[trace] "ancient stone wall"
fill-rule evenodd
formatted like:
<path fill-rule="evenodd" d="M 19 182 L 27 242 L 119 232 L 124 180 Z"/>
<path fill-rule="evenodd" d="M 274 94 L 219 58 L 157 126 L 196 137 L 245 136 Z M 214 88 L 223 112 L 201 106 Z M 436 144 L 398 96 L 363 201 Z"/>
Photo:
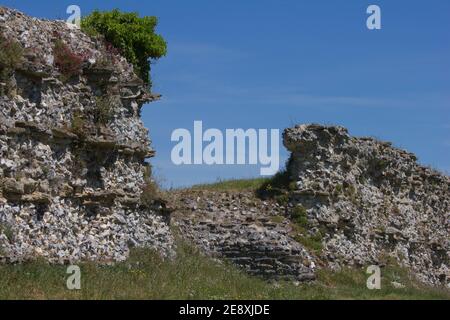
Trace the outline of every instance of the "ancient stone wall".
<path fill-rule="evenodd" d="M 285 279 L 301 281 L 313 280 L 315 268 L 314 257 L 307 252 L 304 247 L 293 239 L 290 234 L 291 228 L 289 220 L 285 218 L 286 207 L 272 201 L 264 201 L 255 197 L 255 193 L 251 191 L 233 192 L 188 191 L 177 191 L 174 195 L 174 203 L 178 202 L 177 211 L 174 215 L 174 224 L 179 227 L 183 236 L 194 243 L 207 255 L 219 258 L 224 258 L 240 267 L 250 274 L 272 279 Z"/>
<path fill-rule="evenodd" d="M 320 259 L 333 268 L 348 265 L 362 266 L 373 264 L 397 263 L 410 268 L 421 280 L 435 284 L 450 284 L 450 178 L 432 169 L 419 165 L 416 158 L 413 154 L 394 147 L 389 143 L 370 138 L 357 138 L 350 136 L 345 128 L 314 125 L 301 125 L 285 130 L 284 135 L 284 144 L 292 153 L 288 168 L 291 181 L 290 204 L 305 209 L 308 221 L 308 233 L 321 236 L 324 247 Z"/>
<path fill-rule="evenodd" d="M 140 120 L 140 111 L 143 104 L 157 99 L 134 73 L 133 68 L 124 58 L 111 51 L 101 39 L 94 39 L 62 21 L 50 21 L 31 18 L 19 12 L 0 7 L 0 36 L 8 41 L 19 43 L 23 50 L 23 56 L 18 65 L 0 80 L 1 95 L 0 102 L 0 255 L 4 260 L 19 261 L 40 256 L 55 262 L 83 260 L 122 260 L 127 257 L 130 245 L 146 246 L 158 249 L 165 255 L 172 254 L 173 240 L 169 232 L 167 218 L 158 212 L 158 207 L 148 208 L 141 203 L 140 196 L 148 178 L 149 169 L 145 159 L 153 156 L 147 131 Z M 61 63 L 76 70 L 68 75 Z"/>
<path fill-rule="evenodd" d="M 225 258 L 252 274 L 274 279 L 285 279 L 308 280 L 313 279 L 317 268 L 366 267 L 370 265 L 398 265 L 408 268 L 412 274 L 424 282 L 435 285 L 449 285 L 450 273 L 450 178 L 432 169 L 421 166 L 413 154 L 372 138 L 357 138 L 350 136 L 345 128 L 319 125 L 302 125 L 284 130 L 284 143 L 287 149 L 292 152 L 286 172 L 257 192 L 251 191 L 225 191 L 185 190 L 174 192 L 172 204 L 178 202 L 174 218 L 175 224 L 180 227 L 182 235 L 211 256 Z"/>

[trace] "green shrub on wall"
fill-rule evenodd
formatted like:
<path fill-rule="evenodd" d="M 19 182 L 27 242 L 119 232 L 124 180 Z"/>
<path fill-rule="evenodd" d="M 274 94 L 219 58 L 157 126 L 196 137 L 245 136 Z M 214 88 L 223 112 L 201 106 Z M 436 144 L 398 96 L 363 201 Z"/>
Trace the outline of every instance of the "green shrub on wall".
<path fill-rule="evenodd" d="M 150 85 L 150 60 L 155 60 L 165 55 L 167 51 L 167 45 L 164 39 L 159 35 L 154 32 L 158 22 L 157 18 L 152 16 L 141 17 L 136 13 L 123 13 L 116 9 L 109 12 L 94 11 L 90 15 L 83 18 L 81 25 L 83 31 L 91 35 L 96 35 L 100 34 L 104 36 L 105 40 L 120 51 L 134 67 L 136 72 L 146 84 Z"/>
<path fill-rule="evenodd" d="M 13 39 L 8 39 L 1 35 L 0 36 L 0 67 L 4 70 L 11 71 L 19 66 L 23 56 L 23 48 L 19 42 Z"/>
<path fill-rule="evenodd" d="M 0 82 L 8 82 L 11 76 L 15 69 L 19 67 L 22 60 L 23 56 L 24 49 L 19 42 L 13 39 L 8 39 L 1 35 L 0 36 Z M 8 84 L 5 84 L 5 87 L 0 87 L 0 94 L 3 95 L 9 93 L 10 88 Z"/>

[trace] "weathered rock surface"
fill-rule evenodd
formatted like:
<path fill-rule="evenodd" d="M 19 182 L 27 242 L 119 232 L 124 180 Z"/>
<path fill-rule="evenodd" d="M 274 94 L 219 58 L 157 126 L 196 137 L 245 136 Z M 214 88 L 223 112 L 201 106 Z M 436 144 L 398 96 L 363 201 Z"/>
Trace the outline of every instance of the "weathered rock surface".
<path fill-rule="evenodd" d="M 345 128 L 314 125 L 301 125 L 284 131 L 284 144 L 292 153 L 287 169 L 291 179 L 290 205 L 306 209 L 310 233 L 321 233 L 324 246 L 320 259 L 333 268 L 348 265 L 362 266 L 372 264 L 382 264 L 393 261 L 409 268 L 422 280 L 428 283 L 450 285 L 450 178 L 429 168 L 421 166 L 416 162 L 417 158 L 411 153 L 392 147 L 390 143 L 381 142 L 371 138 L 359 138 L 351 137 Z"/>
<path fill-rule="evenodd" d="M 273 201 L 263 201 L 255 197 L 254 192 L 216 192 L 187 190 L 185 191 L 177 191 L 171 195 L 177 203 L 177 210 L 173 215 L 174 224 L 179 227 L 183 236 L 194 243 L 207 254 L 214 257 L 225 258 L 252 274 L 272 279 L 286 279 L 302 281 L 314 279 L 314 271 L 315 267 L 314 258 L 298 243 L 290 235 L 290 222 L 284 218 L 286 208 Z"/>
<path fill-rule="evenodd" d="M 152 247 L 167 255 L 173 254 L 173 240 L 168 227 L 168 218 L 161 214 L 158 206 L 147 208 L 141 204 L 140 195 L 146 183 L 145 176 L 148 169 L 145 159 L 153 156 L 147 131 L 140 120 L 140 110 L 144 103 L 157 99 L 134 73 L 133 68 L 123 57 L 109 51 L 101 40 L 91 38 L 65 22 L 34 19 L 14 10 L 0 7 L 0 32 L 3 38 L 18 41 L 24 49 L 23 59 L 1 86 L 9 88 L 9 94 L 0 96 L 0 255 L 3 260 L 19 261 L 42 256 L 53 262 L 87 260 L 121 261 L 127 257 L 130 245 Z M 72 54 L 83 60 L 80 73 L 67 79 L 55 64 L 55 44 L 61 40 Z M 108 121 L 97 121 L 100 112 Z"/>

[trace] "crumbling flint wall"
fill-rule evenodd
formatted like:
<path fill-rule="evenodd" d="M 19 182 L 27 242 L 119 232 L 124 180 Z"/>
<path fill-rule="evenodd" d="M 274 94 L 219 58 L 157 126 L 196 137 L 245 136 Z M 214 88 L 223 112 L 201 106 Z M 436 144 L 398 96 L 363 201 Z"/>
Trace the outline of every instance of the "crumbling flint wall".
<path fill-rule="evenodd" d="M 321 256 L 326 265 L 337 268 L 345 265 L 364 266 L 375 264 L 397 263 L 409 268 L 423 281 L 434 284 L 450 285 L 450 178 L 434 170 L 417 164 L 417 158 L 411 153 L 392 147 L 390 143 L 377 141 L 371 138 L 359 138 L 351 137 L 345 128 L 314 125 L 300 125 L 284 131 L 284 145 L 293 153 L 287 168 L 291 179 L 295 183 L 290 194 L 290 204 L 306 209 L 309 225 L 309 232 L 313 234 L 320 232 L 324 246 Z"/>
<path fill-rule="evenodd" d="M 180 228 L 182 235 L 209 256 L 226 259 L 252 275 L 261 276 L 268 279 L 303 281 L 315 280 L 315 258 L 299 243 L 291 236 L 289 219 L 284 218 L 279 221 L 285 214 L 287 208 L 273 201 L 266 201 L 256 198 L 254 192 L 250 191 L 242 192 L 223 192 L 191 191 L 179 191 L 176 197 L 181 202 L 180 207 L 184 208 L 184 212 L 175 212 L 173 216 L 174 224 Z"/>
<path fill-rule="evenodd" d="M 20 64 L 7 79 L 0 83 L 1 92 L 9 91 L 0 97 L 0 260 L 20 261 L 40 256 L 52 262 L 64 263 L 68 261 L 87 260 L 121 261 L 128 256 L 130 245 L 156 248 L 164 255 L 172 255 L 173 240 L 169 231 L 166 218 L 157 208 L 145 208 L 140 200 L 148 168 L 145 159 L 153 156 L 147 131 L 140 120 L 140 111 L 143 104 L 159 98 L 150 93 L 124 58 L 110 52 L 102 41 L 93 39 L 63 22 L 34 19 L 16 11 L 0 7 L 0 31 L 4 38 L 17 40 L 24 47 L 24 55 Z M 74 53 L 83 58 L 82 73 L 66 80 L 55 65 L 54 46 L 59 39 Z M 107 123 L 96 123 L 95 115 L 100 107 L 107 108 L 110 118 Z"/>

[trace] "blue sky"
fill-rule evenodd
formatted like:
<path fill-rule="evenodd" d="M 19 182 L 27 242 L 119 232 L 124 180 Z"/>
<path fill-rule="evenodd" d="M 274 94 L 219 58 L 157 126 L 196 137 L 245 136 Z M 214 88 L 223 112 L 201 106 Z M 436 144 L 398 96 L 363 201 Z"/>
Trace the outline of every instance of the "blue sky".
<path fill-rule="evenodd" d="M 143 119 L 150 132 L 157 155 L 152 161 L 159 180 L 167 187 L 175 187 L 230 178 L 259 176 L 259 166 L 175 166 L 171 163 L 170 152 L 175 143 L 170 141 L 172 131 L 177 128 L 192 129 L 194 120 L 202 120 L 205 128 L 285 128 L 294 124 L 313 122 L 342 125 L 349 128 L 351 135 L 372 136 L 393 142 L 397 146 L 416 153 L 421 163 L 450 172 L 450 0 L 417 1 L 311 0 L 270 1 L 262 0 L 197 1 L 168 0 L 148 1 L 4 1 L 0 4 L 19 9 L 32 16 L 65 19 L 67 5 L 78 4 L 85 15 L 95 8 L 107 10 L 117 7 L 125 11 L 137 11 L 142 15 L 156 15 L 160 20 L 158 31 L 168 40 L 169 54 L 153 66 L 154 91 L 163 94 L 162 101 L 143 107 Z M 366 28 L 366 8 L 371 4 L 380 5 L 382 12 L 382 30 L 370 31 Z M 282 162 L 288 157 L 287 151 L 282 148 Z"/>

